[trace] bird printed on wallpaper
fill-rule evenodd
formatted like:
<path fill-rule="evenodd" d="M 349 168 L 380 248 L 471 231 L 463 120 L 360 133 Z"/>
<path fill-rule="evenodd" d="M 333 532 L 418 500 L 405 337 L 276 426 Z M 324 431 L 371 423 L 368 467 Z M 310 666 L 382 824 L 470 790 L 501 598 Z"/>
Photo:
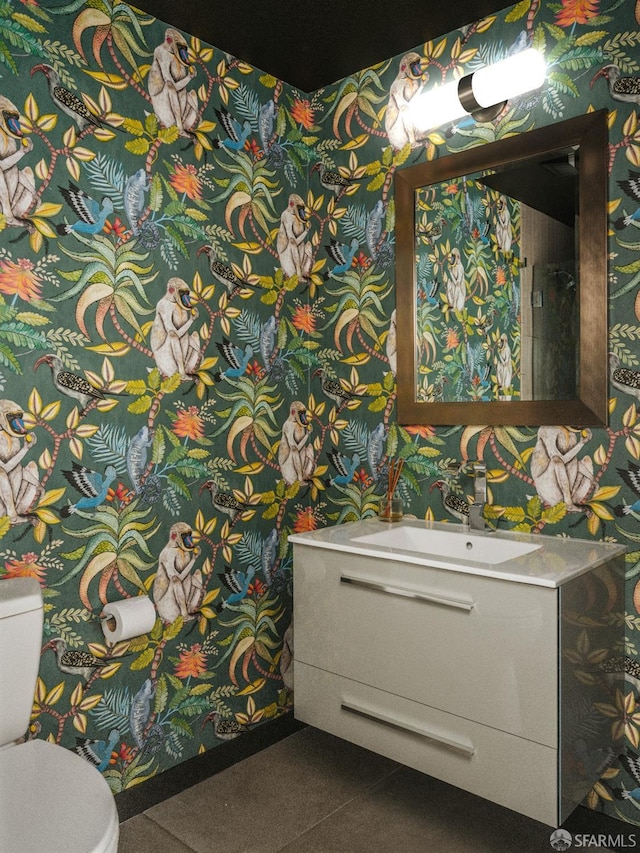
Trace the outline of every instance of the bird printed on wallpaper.
<path fill-rule="evenodd" d="M 623 768 L 631 776 L 636 786 L 630 790 L 623 786 L 618 789 L 612 789 L 614 796 L 618 799 L 632 799 L 640 804 L 640 757 L 629 748 L 626 753 L 620 754 L 618 758 Z"/>
<path fill-rule="evenodd" d="M 626 654 L 625 656 L 613 657 L 608 658 L 598 665 L 597 669 L 599 674 L 602 674 L 607 683 L 615 686 L 616 684 L 624 686 L 625 683 L 632 686 L 636 693 L 640 692 L 640 662 Z"/>
<path fill-rule="evenodd" d="M 258 286 L 244 279 L 239 278 L 234 272 L 232 268 L 219 260 L 217 253 L 213 246 L 206 245 L 197 250 L 196 256 L 205 254 L 209 263 L 209 269 L 213 277 L 227 288 L 229 296 L 233 296 L 235 292 L 246 288 L 257 288 Z"/>
<path fill-rule="evenodd" d="M 112 759 L 115 746 L 120 738 L 120 733 L 118 729 L 114 729 L 109 732 L 108 740 L 81 738 L 76 737 L 76 745 L 73 751 L 96 767 L 99 772 L 103 772 L 109 765 Z"/>
<path fill-rule="evenodd" d="M 640 173 L 628 169 L 628 179 L 617 181 L 618 186 L 632 199 L 639 205 L 640 205 Z M 640 222 L 640 206 L 638 206 L 633 213 L 621 217 L 614 221 L 614 225 L 617 230 L 621 230 L 633 223 Z"/>
<path fill-rule="evenodd" d="M 66 223 L 56 225 L 56 231 L 63 236 L 71 233 L 75 233 L 92 235 L 100 233 L 104 228 L 107 218 L 113 213 L 114 207 L 112 199 L 106 196 L 99 203 L 74 184 L 70 182 L 68 188 L 59 187 L 60 192 L 77 217 L 76 221 L 70 224 Z"/>
<path fill-rule="evenodd" d="M 429 491 L 432 492 L 436 487 L 440 492 L 444 509 L 452 516 L 459 521 L 466 524 L 469 522 L 469 505 L 466 500 L 451 492 L 449 484 L 444 479 L 439 479 L 431 485 Z"/>
<path fill-rule="evenodd" d="M 60 393 L 77 401 L 82 405 L 82 415 L 92 402 L 104 399 L 104 395 L 102 391 L 89 383 L 86 379 L 75 373 L 64 369 L 62 361 L 57 355 L 47 354 L 37 360 L 34 365 L 34 372 L 42 364 L 46 364 L 51 368 L 54 386 Z"/>
<path fill-rule="evenodd" d="M 346 390 L 339 381 L 332 379 L 326 375 L 326 371 L 322 368 L 317 368 L 312 375 L 312 379 L 319 375 L 321 382 L 321 387 L 325 396 L 334 401 L 337 406 L 341 407 L 357 396 Z"/>
<path fill-rule="evenodd" d="M 383 201 L 379 199 L 374 207 L 367 217 L 365 228 L 365 233 L 367 245 L 371 258 L 375 261 L 378 254 L 380 237 L 382 233 L 383 222 L 385 214 L 385 206 Z"/>
<path fill-rule="evenodd" d="M 619 68 L 614 64 L 607 64 L 596 73 L 591 80 L 590 87 L 592 88 L 598 78 L 602 77 L 607 81 L 610 97 L 619 102 L 640 105 L 640 77 L 623 75 Z"/>
<path fill-rule="evenodd" d="M 261 325 L 259 337 L 259 347 L 265 370 L 267 370 L 271 367 L 273 354 L 275 350 L 276 335 L 278 327 L 278 322 L 273 314 Z"/>
<path fill-rule="evenodd" d="M 237 737 L 241 734 L 249 730 L 250 727 L 245 724 L 241 724 L 234 719 L 225 719 L 216 711 L 211 711 L 204 719 L 202 723 L 202 729 L 208 722 L 212 723 L 214 733 L 216 737 L 221 740 L 228 741 Z"/>
<path fill-rule="evenodd" d="M 148 449 L 152 446 L 154 437 L 154 430 L 150 429 L 147 425 L 143 425 L 129 442 L 126 453 L 126 466 L 129 477 L 136 494 L 140 494 L 142 487 L 142 478 L 146 470 L 147 466 Z"/>
<path fill-rule="evenodd" d="M 337 171 L 328 169 L 320 160 L 311 168 L 311 173 L 318 171 L 320 182 L 323 188 L 334 193 L 337 197 L 341 195 L 354 183 L 352 178 L 346 177 Z"/>
<path fill-rule="evenodd" d="M 271 585 L 275 572 L 279 554 L 279 536 L 277 528 L 274 527 L 270 532 L 264 542 L 261 553 L 261 567 L 267 586 Z"/>
<path fill-rule="evenodd" d="M 352 482 L 356 470 L 360 464 L 361 460 L 358 453 L 354 453 L 351 459 L 336 449 L 333 449 L 327 453 L 329 460 L 337 473 L 329 479 L 325 480 L 325 486 L 327 487 L 332 485 L 345 486 Z"/>
<path fill-rule="evenodd" d="M 76 124 L 80 132 L 90 127 L 99 128 L 105 128 L 111 130 L 120 130 L 120 128 L 110 124 L 92 113 L 81 99 L 62 84 L 59 74 L 50 64 L 38 64 L 31 69 L 30 75 L 32 76 L 38 72 L 44 73 L 47 82 L 50 96 L 57 109 L 72 119 Z"/>
<path fill-rule="evenodd" d="M 323 275 L 324 280 L 341 275 L 351 268 L 354 257 L 359 247 L 358 239 L 354 238 L 351 240 L 349 246 L 347 246 L 332 238 L 329 245 L 325 245 L 325 249 L 334 265 L 330 270 L 326 271 Z"/>
<path fill-rule="evenodd" d="M 640 371 L 633 370 L 628 368 L 622 367 L 618 356 L 614 352 L 609 352 L 609 376 L 612 386 L 617 390 L 623 393 L 629 394 L 640 401 Z"/>
<path fill-rule="evenodd" d="M 391 313 L 387 335 L 385 342 L 385 353 L 389 364 L 389 368 L 394 377 L 397 373 L 397 314 L 395 306 Z"/>
<path fill-rule="evenodd" d="M 75 462 L 72 462 L 72 470 L 63 470 L 62 472 L 65 478 L 82 496 L 74 503 L 62 508 L 60 512 L 63 518 L 67 518 L 72 514 L 79 511 L 94 510 L 104 503 L 110 486 L 117 476 L 116 467 L 108 465 L 103 475 Z"/>
<path fill-rule="evenodd" d="M 618 468 L 617 471 L 622 480 L 632 491 L 636 498 L 632 504 L 621 504 L 614 507 L 615 514 L 619 517 L 623 517 L 629 515 L 633 515 L 640 520 L 640 467 L 632 462 L 627 462 L 627 470 Z"/>
<path fill-rule="evenodd" d="M 224 147 L 230 150 L 237 151 L 243 148 L 248 137 L 251 132 L 251 124 L 247 119 L 241 124 L 225 109 L 220 110 L 216 109 L 214 111 L 222 128 L 225 130 L 226 137 L 222 139 L 219 138 L 213 142 L 213 147 L 219 149 Z"/>
<path fill-rule="evenodd" d="M 152 710 L 151 703 L 155 695 L 156 689 L 151 679 L 147 678 L 137 692 L 133 698 L 129 713 L 129 727 L 135 742 L 139 749 L 143 749 L 146 742 L 146 736 L 145 731 L 150 718 Z"/>
<path fill-rule="evenodd" d="M 267 152 L 272 144 L 274 135 L 274 125 L 277 114 L 277 106 L 272 98 L 260 107 L 258 117 L 258 130 L 263 150 Z"/>
<path fill-rule="evenodd" d="M 445 284 L 446 288 L 446 297 L 448 305 L 454 310 L 460 312 L 463 310 L 466 298 L 466 286 L 464 265 L 462 264 L 460 252 L 458 248 L 454 247 L 448 257 L 448 267 Z"/>
<path fill-rule="evenodd" d="M 228 606 L 239 603 L 246 595 L 255 573 L 253 569 L 249 568 L 246 573 L 239 570 L 236 570 L 229 566 L 225 566 L 224 572 L 218 575 L 231 594 L 225 600 L 217 604 L 216 611 L 219 613 Z"/>
<path fill-rule="evenodd" d="M 245 373 L 250 360 L 253 355 L 253 349 L 251 345 L 247 344 L 243 350 L 231 343 L 228 339 L 224 338 L 222 343 L 216 341 L 216 346 L 221 355 L 229 366 L 223 370 L 216 373 L 213 377 L 216 382 L 232 379 L 238 379 Z"/>
<path fill-rule="evenodd" d="M 371 473 L 372 478 L 376 483 L 380 479 L 382 464 L 388 432 L 384 422 L 380 422 L 371 431 L 368 438 L 366 448 L 367 456 L 367 460 Z"/>
<path fill-rule="evenodd" d="M 78 677 L 87 682 L 94 673 L 108 664 L 109 658 L 100 659 L 85 650 L 69 649 L 66 641 L 62 638 L 53 638 L 43 648 L 43 652 L 51 649 L 55 652 L 56 664 L 60 672 Z"/>
<path fill-rule="evenodd" d="M 213 479 L 209 479 L 199 488 L 199 494 L 202 494 L 205 490 L 209 492 L 213 508 L 218 511 L 227 514 L 230 518 L 232 524 L 234 524 L 240 514 L 249 507 L 245 504 L 241 503 L 230 493 L 221 491 L 219 486 Z"/>
<path fill-rule="evenodd" d="M 139 232 L 139 221 L 145 211 L 146 203 L 145 194 L 149 192 L 151 185 L 151 177 L 148 176 L 144 168 L 140 168 L 127 178 L 123 194 L 123 198 L 125 214 L 131 231 L 134 236 L 137 236 Z"/>

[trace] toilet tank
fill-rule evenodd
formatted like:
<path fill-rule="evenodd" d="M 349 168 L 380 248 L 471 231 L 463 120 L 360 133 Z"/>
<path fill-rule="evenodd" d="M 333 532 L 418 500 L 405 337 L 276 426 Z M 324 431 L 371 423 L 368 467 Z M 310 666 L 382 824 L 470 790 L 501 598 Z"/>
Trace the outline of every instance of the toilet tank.
<path fill-rule="evenodd" d="M 0 579 L 0 748 L 24 736 L 29 724 L 39 666 L 43 623 L 43 601 L 40 586 L 35 578 L 20 578 Z"/>

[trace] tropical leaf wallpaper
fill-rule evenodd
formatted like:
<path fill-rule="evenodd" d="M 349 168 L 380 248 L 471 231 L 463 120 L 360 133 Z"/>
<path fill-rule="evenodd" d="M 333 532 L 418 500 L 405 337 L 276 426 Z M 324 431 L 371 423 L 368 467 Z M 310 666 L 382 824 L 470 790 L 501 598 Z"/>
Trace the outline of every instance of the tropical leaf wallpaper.
<path fill-rule="evenodd" d="M 604 661 L 616 661 L 609 698 L 576 723 L 626 734 L 631 751 L 640 750 L 640 643 L 640 426 L 637 408 L 640 385 L 640 224 L 637 174 L 640 169 L 640 25 L 632 0 L 528 0 L 310 94 L 302 92 L 123 3 L 3 1 L 0 10 L 0 517 L 0 576 L 34 575 L 45 594 L 45 638 L 30 734 L 77 749 L 103 772 L 114 792 L 122 791 L 292 708 L 292 557 L 287 534 L 373 515 L 386 486 L 390 458 L 405 460 L 399 489 L 407 510 L 419 517 L 449 520 L 441 499 L 445 488 L 463 497 L 473 491 L 469 479 L 451 474 L 462 459 L 483 458 L 489 471 L 489 520 L 503 528 L 618 541 L 627 545 L 627 613 L 603 607 L 600 623 L 581 626 L 574 656 L 590 672 Z M 400 427 L 395 420 L 394 173 L 405 166 L 605 107 L 609 109 L 611 426 L 579 432 L 564 424 L 541 427 Z M 546 55 L 549 73 L 542 89 L 514 101 L 490 124 L 462 124 L 417 138 L 402 120 L 403 107 L 419 89 L 471 71 L 532 43 Z M 471 229 L 462 264 L 482 253 L 483 288 L 449 309 L 431 342 L 469 370 L 463 327 L 471 343 L 499 347 L 486 323 L 498 301 L 516 317 L 511 260 Z M 107 649 L 98 619 L 103 603 L 144 593 L 151 595 L 159 617 L 150 633 Z M 588 805 L 628 821 L 640 821 L 637 782 L 616 759 L 588 797 Z M 613 620 L 626 623 L 626 649 L 603 648 L 597 628 Z M 518 383 L 516 354 L 507 366 Z"/>

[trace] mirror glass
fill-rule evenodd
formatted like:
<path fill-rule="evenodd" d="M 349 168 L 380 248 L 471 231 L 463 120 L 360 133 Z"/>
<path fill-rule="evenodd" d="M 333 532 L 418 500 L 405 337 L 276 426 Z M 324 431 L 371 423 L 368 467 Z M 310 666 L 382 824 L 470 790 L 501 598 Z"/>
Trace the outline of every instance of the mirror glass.
<path fill-rule="evenodd" d="M 398 335 L 398 411 L 400 423 L 459 424 L 543 424 L 598 425 L 607 421 L 606 143 L 606 110 L 405 169 L 396 173 L 397 239 L 397 322 L 399 329 L 412 329 L 413 335 Z"/>

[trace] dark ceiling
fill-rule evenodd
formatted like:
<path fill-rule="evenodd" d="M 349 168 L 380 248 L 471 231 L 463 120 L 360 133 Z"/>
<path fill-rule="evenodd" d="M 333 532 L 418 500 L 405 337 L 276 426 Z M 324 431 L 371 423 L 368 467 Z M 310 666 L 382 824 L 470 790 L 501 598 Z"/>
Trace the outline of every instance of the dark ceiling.
<path fill-rule="evenodd" d="M 500 0 L 356 0 L 217 0 L 132 0 L 132 5 L 167 23 L 265 71 L 305 92 L 309 93 L 369 66 L 380 62 L 511 5 Z"/>

